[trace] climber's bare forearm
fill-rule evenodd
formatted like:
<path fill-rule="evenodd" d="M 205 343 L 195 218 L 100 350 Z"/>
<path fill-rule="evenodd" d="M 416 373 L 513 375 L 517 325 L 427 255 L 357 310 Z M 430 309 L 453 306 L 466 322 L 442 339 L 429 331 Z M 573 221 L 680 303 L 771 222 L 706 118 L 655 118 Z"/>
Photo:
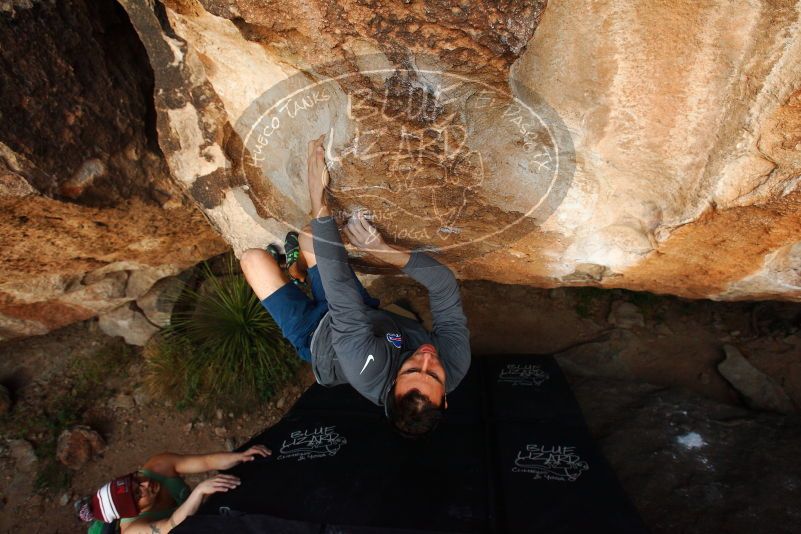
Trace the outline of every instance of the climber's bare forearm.
<path fill-rule="evenodd" d="M 326 206 L 322 200 L 312 200 L 312 217 L 313 219 L 330 216 L 331 215 L 330 210 L 327 205 Z"/>
<path fill-rule="evenodd" d="M 396 249 L 389 245 L 382 243 L 378 248 L 369 249 L 369 253 L 378 259 L 399 269 L 403 268 L 408 264 L 410 257 L 409 253 Z"/>

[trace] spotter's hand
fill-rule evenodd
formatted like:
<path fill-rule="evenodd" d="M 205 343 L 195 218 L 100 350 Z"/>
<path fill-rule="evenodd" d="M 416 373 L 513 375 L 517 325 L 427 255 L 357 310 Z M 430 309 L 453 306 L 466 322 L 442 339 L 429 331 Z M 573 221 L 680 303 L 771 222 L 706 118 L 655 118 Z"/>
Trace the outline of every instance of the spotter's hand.
<path fill-rule="evenodd" d="M 255 445 L 244 451 L 240 453 L 240 462 L 247 462 L 255 460 L 258 457 L 266 458 L 272 454 L 271 450 L 264 446 L 259 444 L 260 445 Z"/>
<path fill-rule="evenodd" d="M 219 492 L 226 492 L 239 486 L 241 482 L 239 478 L 231 475 L 219 474 L 200 482 L 193 491 L 198 493 L 201 495 L 210 495 Z"/>

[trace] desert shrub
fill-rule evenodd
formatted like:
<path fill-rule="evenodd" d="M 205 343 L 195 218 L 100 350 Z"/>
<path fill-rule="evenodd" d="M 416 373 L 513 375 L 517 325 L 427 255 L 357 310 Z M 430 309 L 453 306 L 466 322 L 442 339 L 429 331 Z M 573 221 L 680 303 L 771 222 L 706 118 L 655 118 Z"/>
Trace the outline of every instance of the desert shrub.
<path fill-rule="evenodd" d="M 227 275 L 215 276 L 206 263 L 202 269 L 205 281 L 199 290 L 187 288 L 177 304 L 169 326 L 162 330 L 156 340 L 154 348 L 148 351 L 146 381 L 151 391 L 173 399 L 179 408 L 195 407 L 207 412 L 216 408 L 238 411 L 244 411 L 266 401 L 294 376 L 299 363 L 292 347 L 283 338 L 277 326 L 261 305 L 242 275 L 234 272 L 233 258 L 229 258 Z"/>

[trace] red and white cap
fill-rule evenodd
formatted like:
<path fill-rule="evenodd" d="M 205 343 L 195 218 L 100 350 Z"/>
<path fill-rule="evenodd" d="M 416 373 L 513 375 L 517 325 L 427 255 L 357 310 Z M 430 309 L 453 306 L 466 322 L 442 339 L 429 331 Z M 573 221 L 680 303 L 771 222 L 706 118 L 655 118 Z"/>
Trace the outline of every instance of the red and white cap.
<path fill-rule="evenodd" d="M 91 506 L 92 515 L 96 518 L 106 523 L 110 523 L 121 518 L 135 517 L 140 513 L 133 493 L 134 473 L 114 479 L 100 488 L 92 499 Z"/>

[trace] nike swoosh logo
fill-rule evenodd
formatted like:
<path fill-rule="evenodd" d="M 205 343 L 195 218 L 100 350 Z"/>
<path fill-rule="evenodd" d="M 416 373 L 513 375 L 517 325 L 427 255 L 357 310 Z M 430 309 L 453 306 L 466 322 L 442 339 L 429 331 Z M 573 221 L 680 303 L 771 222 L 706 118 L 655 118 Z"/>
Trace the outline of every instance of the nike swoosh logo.
<path fill-rule="evenodd" d="M 361 371 L 360 372 L 360 376 L 366 368 L 369 363 L 374 360 L 374 358 L 372 354 L 370 354 L 367 359 Z"/>

